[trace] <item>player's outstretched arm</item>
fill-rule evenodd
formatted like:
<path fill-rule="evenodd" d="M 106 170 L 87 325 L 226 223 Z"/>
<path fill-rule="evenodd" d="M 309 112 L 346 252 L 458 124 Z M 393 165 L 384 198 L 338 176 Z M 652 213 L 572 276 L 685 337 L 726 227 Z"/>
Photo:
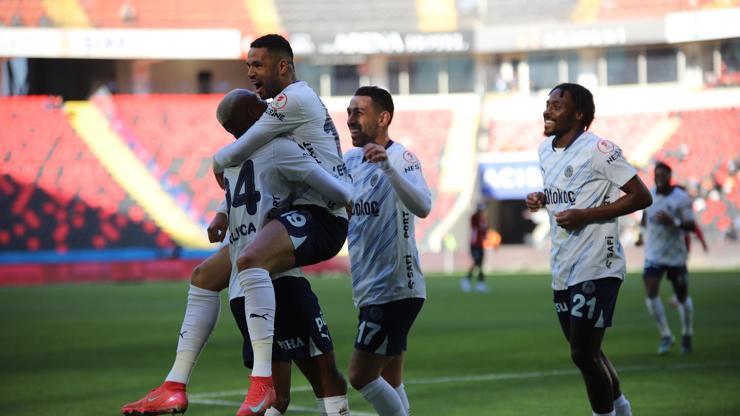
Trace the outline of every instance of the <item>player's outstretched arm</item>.
<path fill-rule="evenodd" d="M 213 157 L 213 170 L 217 173 L 222 172 L 225 168 L 239 165 L 245 161 L 257 150 L 279 134 L 277 130 L 272 130 L 265 125 L 265 123 L 260 123 L 261 119 L 251 127 L 235 141 L 221 148 Z"/>
<path fill-rule="evenodd" d="M 319 192 L 331 201 L 339 206 L 345 206 L 349 204 L 351 200 L 353 188 L 350 183 L 340 181 L 334 177 L 317 164 L 305 178 L 305 183 Z"/>

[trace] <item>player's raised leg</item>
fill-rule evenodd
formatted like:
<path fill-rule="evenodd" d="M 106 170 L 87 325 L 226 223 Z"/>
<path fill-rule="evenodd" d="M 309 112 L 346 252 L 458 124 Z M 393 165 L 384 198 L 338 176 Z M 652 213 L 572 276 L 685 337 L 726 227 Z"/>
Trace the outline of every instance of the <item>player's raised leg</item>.
<path fill-rule="evenodd" d="M 184 413 L 188 406 L 186 391 L 186 385 L 199 355 L 211 334 L 219 316 L 220 308 L 219 291 L 227 287 L 231 270 L 231 265 L 228 248 L 225 246 L 205 260 L 193 270 L 186 309 L 179 335 L 176 357 L 172 367 L 163 384 L 153 390 L 140 400 L 124 405 L 120 411 L 125 415 L 156 415 L 170 413 Z"/>

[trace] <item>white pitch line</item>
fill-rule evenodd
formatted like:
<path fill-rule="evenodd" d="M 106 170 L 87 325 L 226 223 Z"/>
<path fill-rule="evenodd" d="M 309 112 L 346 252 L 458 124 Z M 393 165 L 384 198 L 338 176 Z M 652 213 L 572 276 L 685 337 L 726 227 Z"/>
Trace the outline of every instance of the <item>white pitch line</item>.
<path fill-rule="evenodd" d="M 421 385 L 455 383 L 462 383 L 480 381 L 492 381 L 537 378 L 579 374 L 578 370 L 574 368 L 558 369 L 547 371 L 535 371 L 512 373 L 494 373 L 475 375 L 414 379 L 404 381 L 405 385 L 417 384 Z M 665 370 L 670 371 L 734 367 L 740 366 L 740 362 L 720 362 L 716 363 L 680 363 L 664 365 L 635 365 L 616 368 L 619 373 L 652 371 Z M 209 399 L 219 397 L 242 396 L 246 394 L 245 389 L 214 392 L 190 394 L 190 401 L 194 403 L 210 405 L 236 407 L 240 406 L 242 402 Z M 312 413 L 317 409 L 290 405 L 290 412 L 304 412 Z M 291 387 L 291 392 L 303 392 L 313 390 L 307 385 Z M 375 414 L 352 411 L 353 416 L 375 416 Z"/>

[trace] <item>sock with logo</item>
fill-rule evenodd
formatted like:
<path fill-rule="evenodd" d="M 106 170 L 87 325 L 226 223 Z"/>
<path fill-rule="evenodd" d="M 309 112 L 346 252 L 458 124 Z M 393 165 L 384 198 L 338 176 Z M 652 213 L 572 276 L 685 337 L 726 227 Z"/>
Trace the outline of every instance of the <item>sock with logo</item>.
<path fill-rule="evenodd" d="M 247 318 L 247 324 L 254 355 L 254 363 L 252 371 L 252 376 L 266 377 L 271 376 L 272 346 L 274 332 L 275 298 L 272 282 L 267 269 L 251 268 L 240 271 L 236 277 L 245 295 L 245 314 Z"/>
<path fill-rule="evenodd" d="M 654 297 L 656 298 L 646 298 L 646 305 L 648 310 L 651 315 L 655 320 L 659 331 L 662 337 L 667 337 L 672 335 L 671 331 L 668 325 L 663 304 L 659 296 Z"/>
<path fill-rule="evenodd" d="M 686 335 L 693 336 L 693 303 L 691 297 L 688 295 L 686 299 L 683 303 L 679 302 L 677 306 L 681 322 L 682 328 L 682 335 Z"/>
<path fill-rule="evenodd" d="M 614 405 L 614 409 L 616 416 L 632 416 L 631 407 L 630 403 L 623 394 L 618 397 L 620 398 L 615 399 L 613 403 Z"/>
<path fill-rule="evenodd" d="M 406 414 L 403 404 L 397 393 L 389 383 L 381 377 L 380 377 L 358 390 L 361 394 L 374 408 L 380 416 L 405 416 Z"/>
<path fill-rule="evenodd" d="M 602 413 L 592 412 L 592 415 L 595 416 L 616 416 L 615 411 L 613 410 L 610 412 L 606 413 Z"/>
<path fill-rule="evenodd" d="M 264 416 L 283 416 L 283 413 L 273 407 L 269 407 L 264 414 Z"/>
<path fill-rule="evenodd" d="M 348 402 L 346 395 L 342 395 L 338 396 L 334 396 L 315 399 L 321 416 L 349 416 L 350 414 Z"/>
<path fill-rule="evenodd" d="M 409 416 L 411 415 L 410 404 L 406 393 L 404 384 L 402 383 L 397 387 L 396 386 L 395 390 L 401 400 L 402 403 L 407 415 Z"/>
<path fill-rule="evenodd" d="M 172 368 L 165 380 L 186 384 L 197 361 L 198 356 L 204 347 L 214 328 L 219 316 L 220 308 L 220 301 L 219 292 L 200 288 L 191 284 L 188 293 L 188 300 L 178 342 L 176 358 Z"/>

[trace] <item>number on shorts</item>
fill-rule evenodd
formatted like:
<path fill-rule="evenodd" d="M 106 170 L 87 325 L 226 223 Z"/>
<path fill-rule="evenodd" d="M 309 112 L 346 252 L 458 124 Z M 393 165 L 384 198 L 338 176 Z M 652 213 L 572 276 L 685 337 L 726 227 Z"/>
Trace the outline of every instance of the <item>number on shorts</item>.
<path fill-rule="evenodd" d="M 576 317 L 582 317 L 583 315 L 580 310 L 585 304 L 589 307 L 587 315 L 587 319 L 592 319 L 594 314 L 596 302 L 596 298 L 594 297 L 587 301 L 583 295 L 579 293 L 573 297 L 573 306 L 571 314 Z"/>
<path fill-rule="evenodd" d="M 358 343 L 366 345 L 369 345 L 374 335 L 381 329 L 381 325 L 372 322 L 362 321 L 359 327 L 357 342 Z M 364 336 L 364 342 L 362 339 L 363 334 L 366 328 L 368 329 L 368 333 Z"/>
<path fill-rule="evenodd" d="M 297 228 L 301 228 L 305 225 L 307 221 L 305 216 L 296 211 L 290 211 L 281 215 L 287 219 L 290 224 Z"/>

